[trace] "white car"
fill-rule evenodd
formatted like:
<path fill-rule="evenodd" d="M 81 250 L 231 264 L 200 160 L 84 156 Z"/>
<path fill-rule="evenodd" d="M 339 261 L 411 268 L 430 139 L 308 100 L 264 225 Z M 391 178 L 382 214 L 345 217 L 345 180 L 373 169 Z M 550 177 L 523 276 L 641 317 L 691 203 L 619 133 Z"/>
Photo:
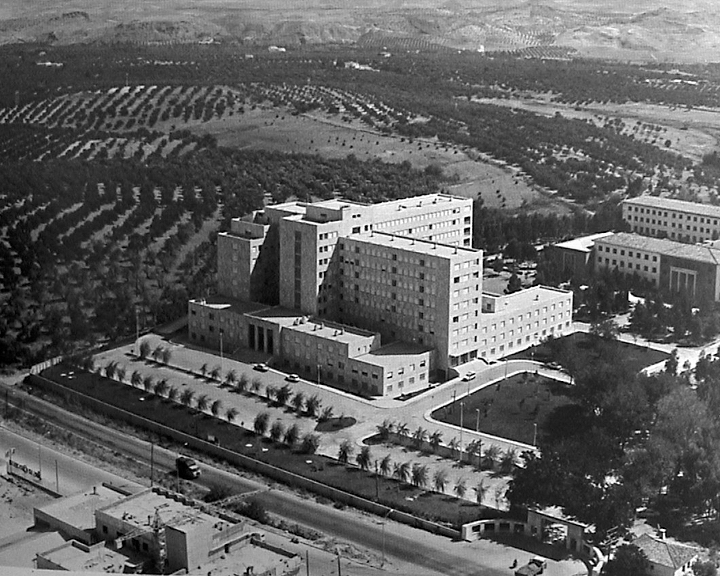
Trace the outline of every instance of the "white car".
<path fill-rule="evenodd" d="M 270 369 L 269 368 L 266 363 L 256 363 L 253 368 L 258 371 L 262 372 L 266 372 Z"/>
<path fill-rule="evenodd" d="M 474 379 L 476 375 L 477 374 L 473 371 L 468 371 L 463 378 L 464 381 L 469 381 Z"/>
<path fill-rule="evenodd" d="M 292 373 L 294 374 L 289 374 L 286 378 L 287 381 L 292 382 L 298 382 L 300 381 L 300 377 L 296 374 Z"/>

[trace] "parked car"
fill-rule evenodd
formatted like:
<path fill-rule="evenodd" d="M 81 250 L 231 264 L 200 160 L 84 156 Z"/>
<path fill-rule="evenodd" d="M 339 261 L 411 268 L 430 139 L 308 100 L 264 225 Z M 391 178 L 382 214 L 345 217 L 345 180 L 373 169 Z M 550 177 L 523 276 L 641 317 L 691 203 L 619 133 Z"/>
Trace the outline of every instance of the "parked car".
<path fill-rule="evenodd" d="M 473 371 L 468 371 L 463 378 L 464 381 L 469 381 L 474 379 L 476 375 L 477 374 Z"/>
<path fill-rule="evenodd" d="M 266 363 L 257 363 L 253 366 L 254 370 L 256 370 L 262 372 L 266 372 L 270 369 Z"/>
<path fill-rule="evenodd" d="M 201 472 L 197 463 L 191 458 L 184 456 L 179 456 L 176 460 L 176 466 L 178 475 L 183 478 L 188 479 L 193 479 L 199 477 Z"/>
<path fill-rule="evenodd" d="M 298 382 L 300 381 L 300 377 L 296 374 L 289 374 L 286 378 L 287 381 L 292 382 Z"/>
<path fill-rule="evenodd" d="M 547 559 L 537 556 L 535 556 L 525 565 L 519 568 L 515 572 L 515 576 L 537 576 L 543 573 L 547 566 Z"/>

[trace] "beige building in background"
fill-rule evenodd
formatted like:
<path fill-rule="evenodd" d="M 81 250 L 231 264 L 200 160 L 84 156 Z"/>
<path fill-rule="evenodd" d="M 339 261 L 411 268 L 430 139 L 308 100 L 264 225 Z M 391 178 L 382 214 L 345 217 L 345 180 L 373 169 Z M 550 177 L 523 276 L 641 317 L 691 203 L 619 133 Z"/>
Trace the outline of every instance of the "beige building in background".
<path fill-rule="evenodd" d="M 630 225 L 631 231 L 642 235 L 665 238 L 678 241 L 697 243 L 720 238 L 720 206 L 678 200 L 646 195 L 633 198 L 629 198 L 623 201 L 622 208 L 623 219 Z"/>

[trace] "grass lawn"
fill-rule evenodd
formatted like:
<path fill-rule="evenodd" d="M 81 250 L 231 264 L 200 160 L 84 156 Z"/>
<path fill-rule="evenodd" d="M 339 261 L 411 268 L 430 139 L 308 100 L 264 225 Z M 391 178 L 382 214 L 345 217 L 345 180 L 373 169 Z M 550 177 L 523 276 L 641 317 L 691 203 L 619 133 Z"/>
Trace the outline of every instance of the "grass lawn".
<path fill-rule="evenodd" d="M 334 487 L 418 516 L 452 525 L 484 517 L 491 517 L 498 514 L 477 504 L 422 489 L 352 467 L 346 467 L 325 456 L 304 454 L 283 444 L 275 443 L 266 437 L 259 437 L 254 432 L 167 400 L 158 398 L 142 390 L 61 363 L 43 372 L 44 377 L 89 396 L 188 434 L 204 438 L 214 436 L 223 447 Z M 71 379 L 60 375 L 74 370 L 75 376 Z"/>
<path fill-rule="evenodd" d="M 534 442 L 535 424 L 537 422 L 538 443 L 543 433 L 543 426 L 548 414 L 558 407 L 571 404 L 570 399 L 564 395 L 570 386 L 554 380 L 526 373 L 519 375 L 514 375 L 499 384 L 487 387 L 474 393 L 468 398 L 463 399 L 463 427 L 474 430 L 478 422 L 479 409 L 479 431 L 493 435 L 530 444 Z M 438 420 L 460 426 L 460 400 L 456 402 L 433 412 L 433 417 Z"/>
<path fill-rule="evenodd" d="M 563 363 L 562 354 L 553 353 L 553 346 L 558 350 L 564 348 L 569 351 L 575 365 L 580 367 L 592 365 L 600 356 L 600 349 L 603 345 L 610 348 L 605 355 L 625 365 L 633 372 L 637 372 L 649 366 L 668 359 L 670 355 L 661 351 L 650 349 L 644 346 L 617 341 L 608 341 L 586 333 L 578 332 L 556 339 L 552 346 L 545 342 L 541 344 L 512 355 L 509 359 L 532 359 L 542 362 L 554 362 Z"/>

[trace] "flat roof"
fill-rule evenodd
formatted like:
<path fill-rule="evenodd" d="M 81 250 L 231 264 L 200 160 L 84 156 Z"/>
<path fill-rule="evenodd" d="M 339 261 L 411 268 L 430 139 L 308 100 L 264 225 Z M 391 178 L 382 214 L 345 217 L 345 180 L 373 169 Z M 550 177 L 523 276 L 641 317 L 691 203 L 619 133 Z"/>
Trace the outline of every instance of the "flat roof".
<path fill-rule="evenodd" d="M 613 246 L 643 250 L 657 253 L 661 255 L 677 257 L 716 265 L 720 263 L 720 250 L 709 246 L 694 244 L 687 244 L 662 238 L 657 238 L 624 232 L 620 232 L 602 239 L 601 243 Z"/>
<path fill-rule="evenodd" d="M 127 497 L 125 494 L 103 485 L 99 485 L 79 493 L 67 496 L 36 509 L 73 527 L 82 530 L 95 530 L 95 511 L 113 504 Z"/>
<path fill-rule="evenodd" d="M 580 237 L 570 240 L 554 244 L 554 247 L 583 252 L 591 252 L 596 240 L 613 235 L 613 232 L 603 232 L 595 234 Z"/>
<path fill-rule="evenodd" d="M 670 210 L 712 217 L 715 218 L 720 218 L 720 206 L 716 206 L 708 204 L 678 200 L 648 195 L 645 195 L 627 199 L 623 201 L 626 204 L 659 209 Z"/>
<path fill-rule="evenodd" d="M 546 286 L 534 286 L 511 294 L 498 294 L 483 292 L 483 297 L 489 297 L 501 301 L 507 302 L 507 306 L 508 310 L 527 307 L 536 302 L 547 302 L 555 300 L 559 297 L 571 295 L 572 291 Z M 500 312 L 497 309 L 495 313 Z"/>
<path fill-rule="evenodd" d="M 411 359 L 407 356 L 418 355 L 431 351 L 433 349 L 415 344 L 400 341 L 396 341 L 372 351 L 353 358 L 356 360 L 380 367 L 393 368 L 403 361 L 407 362 Z"/>
<path fill-rule="evenodd" d="M 201 305 L 205 307 L 220 311 L 227 310 L 240 315 L 253 313 L 268 307 L 268 305 L 260 303 L 243 301 L 235 298 L 218 295 L 213 295 L 206 298 L 191 299 L 189 302 Z"/>
<path fill-rule="evenodd" d="M 366 243 L 406 251 L 413 252 L 431 257 L 448 258 L 461 254 L 465 256 L 469 254 L 474 254 L 481 258 L 482 251 L 474 248 L 440 243 L 411 237 L 392 234 L 384 232 L 371 231 L 357 234 L 353 234 L 347 237 L 348 240 L 355 240 Z"/>
<path fill-rule="evenodd" d="M 231 526 L 231 524 L 172 498 L 161 494 L 152 489 L 148 489 L 104 508 L 101 512 L 131 525 L 135 528 L 152 526 L 157 511 L 162 523 L 171 526 L 176 530 L 184 531 L 195 525 L 212 523 L 218 531 L 223 528 Z"/>
<path fill-rule="evenodd" d="M 42 557 L 70 571 L 94 571 L 110 573 L 122 573 L 125 565 L 128 560 L 128 556 L 108 547 L 104 543 L 90 547 L 85 546 L 74 541 L 70 541 L 56 548 L 40 553 Z"/>

